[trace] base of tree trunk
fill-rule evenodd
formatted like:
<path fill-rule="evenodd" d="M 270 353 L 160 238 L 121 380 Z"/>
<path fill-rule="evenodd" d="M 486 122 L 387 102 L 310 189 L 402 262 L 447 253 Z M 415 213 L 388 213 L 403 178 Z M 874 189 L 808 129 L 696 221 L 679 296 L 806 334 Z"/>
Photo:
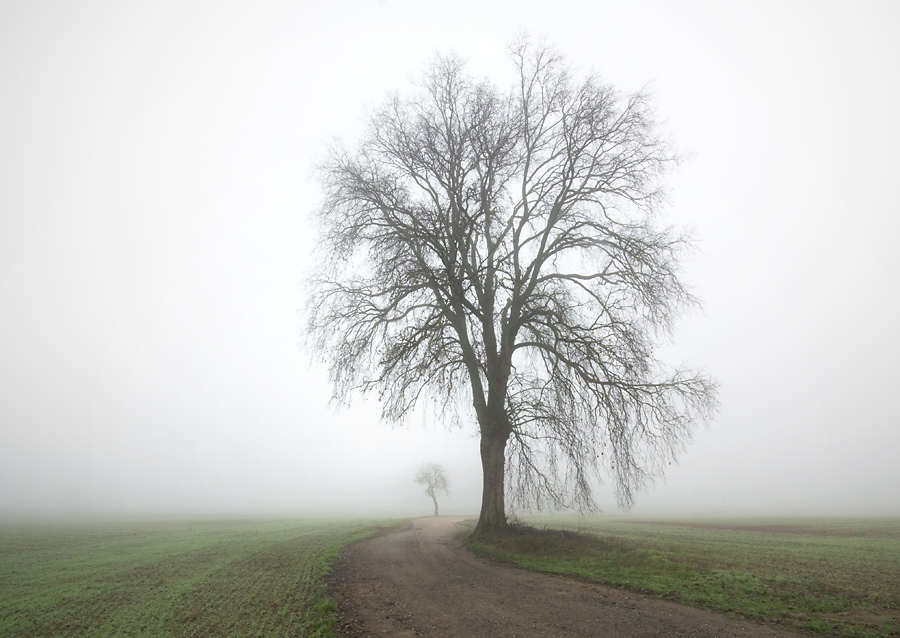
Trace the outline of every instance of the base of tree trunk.
<path fill-rule="evenodd" d="M 493 524 L 483 523 L 480 519 L 472 533 L 476 536 L 481 536 L 502 535 L 508 533 L 509 529 L 509 524 L 505 521 L 501 524 Z"/>
<path fill-rule="evenodd" d="M 482 505 L 478 523 L 475 529 L 475 534 L 502 533 L 506 531 L 508 527 L 505 511 L 504 476 L 505 470 L 505 456 L 506 438 L 496 438 L 482 435 L 480 447 L 483 471 L 483 486 Z"/>

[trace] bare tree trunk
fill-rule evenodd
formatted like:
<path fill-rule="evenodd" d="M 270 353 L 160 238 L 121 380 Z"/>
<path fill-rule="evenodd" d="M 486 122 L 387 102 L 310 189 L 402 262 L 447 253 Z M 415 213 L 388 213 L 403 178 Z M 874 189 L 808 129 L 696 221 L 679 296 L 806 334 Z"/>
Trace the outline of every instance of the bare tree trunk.
<path fill-rule="evenodd" d="M 504 490 L 505 450 L 508 437 L 492 436 L 482 434 L 480 447 L 483 471 L 483 489 L 482 506 L 479 521 L 476 527 L 476 533 L 482 533 L 492 531 L 504 531 L 508 528 L 505 511 Z"/>
<path fill-rule="evenodd" d="M 434 504 L 434 516 L 439 516 L 438 507 L 438 503 L 436 498 L 434 494 L 430 494 L 433 500 Z"/>

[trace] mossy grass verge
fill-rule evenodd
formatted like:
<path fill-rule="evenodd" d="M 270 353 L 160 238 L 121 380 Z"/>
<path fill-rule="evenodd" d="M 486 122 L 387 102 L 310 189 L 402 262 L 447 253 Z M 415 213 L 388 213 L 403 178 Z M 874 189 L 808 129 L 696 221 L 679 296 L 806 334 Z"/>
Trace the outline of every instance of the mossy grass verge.
<path fill-rule="evenodd" d="M 627 588 L 685 604 L 722 612 L 730 616 L 821 636 L 844 636 L 854 638 L 883 638 L 900 636 L 900 519 L 861 520 L 857 519 L 698 519 L 643 521 L 622 517 L 528 519 L 529 525 L 513 524 L 506 534 L 475 535 L 469 531 L 464 541 L 473 551 L 529 569 Z"/>
<path fill-rule="evenodd" d="M 313 636 L 319 638 L 333 636 L 335 603 L 327 597 L 326 579 L 333 563 L 347 545 L 380 532 L 392 522 L 366 520 L 279 520 L 263 521 L 137 523 L 29 526 L 0 524 L 0 635 L 10 638 L 46 636 L 94 637 L 107 636 Z"/>

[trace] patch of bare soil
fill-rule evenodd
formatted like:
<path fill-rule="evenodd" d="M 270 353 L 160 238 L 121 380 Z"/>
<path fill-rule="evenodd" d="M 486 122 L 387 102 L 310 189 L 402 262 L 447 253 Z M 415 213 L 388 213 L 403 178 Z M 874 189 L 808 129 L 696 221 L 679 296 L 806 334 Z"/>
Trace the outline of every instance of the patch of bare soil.
<path fill-rule="evenodd" d="M 337 602 L 338 621 L 335 634 L 354 638 L 383 636 L 482 637 L 556 638 L 571 637 L 720 637 L 767 638 L 798 636 L 753 623 L 731 620 L 722 615 L 647 597 L 625 590 L 527 571 L 473 555 L 456 538 L 462 530 L 459 517 L 434 517 L 415 520 L 410 526 L 351 546 L 335 564 L 331 581 L 331 594 Z"/>

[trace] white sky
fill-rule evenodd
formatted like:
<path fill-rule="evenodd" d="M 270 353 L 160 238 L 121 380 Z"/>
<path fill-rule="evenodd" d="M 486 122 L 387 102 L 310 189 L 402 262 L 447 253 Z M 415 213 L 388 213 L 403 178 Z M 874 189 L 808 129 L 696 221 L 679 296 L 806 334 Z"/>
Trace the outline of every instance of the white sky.
<path fill-rule="evenodd" d="M 900 2 L 424 2 L 45 2 L 7 0 L 0 4 L 0 519 L 26 513 L 144 514 L 274 513 L 428 515 L 431 504 L 411 479 L 421 461 L 443 462 L 453 483 L 441 513 L 478 513 L 481 470 L 473 428 L 449 433 L 434 425 L 396 429 L 378 422 L 376 406 L 363 402 L 335 414 L 324 373 L 299 346 L 303 324 L 303 282 L 314 240 L 309 220 L 320 196 L 311 169 L 334 136 L 351 142 L 363 125 L 364 110 L 416 76 L 436 51 L 454 50 L 470 61 L 471 72 L 505 81 L 511 71 L 504 48 L 520 27 L 553 43 L 580 69 L 596 71 L 626 92 L 650 84 L 665 130 L 690 159 L 671 180 L 670 221 L 695 228 L 701 251 L 685 268 L 705 311 L 686 318 L 666 357 L 706 369 L 722 382 L 721 412 L 659 484 L 640 497 L 635 513 L 817 514 L 900 515 L 900 414 L 896 390 L 900 357 L 900 203 L 895 193 L 900 172 Z M 614 499 L 601 490 L 603 508 L 615 512 Z"/>

